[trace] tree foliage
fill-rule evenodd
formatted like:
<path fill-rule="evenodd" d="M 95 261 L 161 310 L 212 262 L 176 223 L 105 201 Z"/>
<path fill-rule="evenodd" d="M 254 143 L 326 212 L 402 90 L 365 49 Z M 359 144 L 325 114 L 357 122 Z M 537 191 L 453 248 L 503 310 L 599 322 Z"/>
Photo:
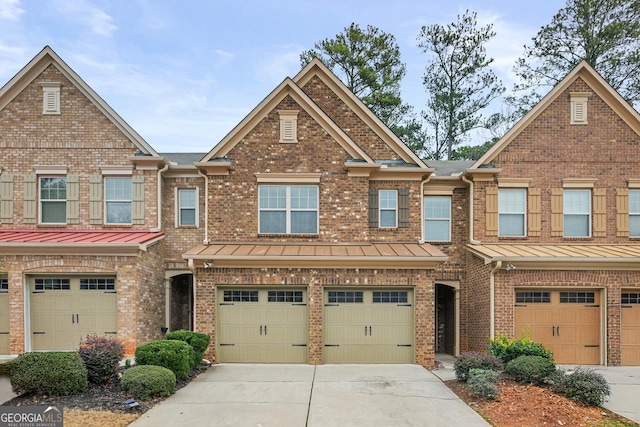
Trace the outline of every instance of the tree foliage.
<path fill-rule="evenodd" d="M 394 36 L 383 31 L 376 27 L 369 25 L 363 30 L 357 24 L 353 23 L 333 38 L 328 38 L 316 43 L 313 49 L 303 52 L 300 56 L 301 66 L 305 66 L 314 58 L 318 58 L 339 77 L 352 92 L 357 96 L 385 123 L 390 126 L 399 126 L 404 116 L 410 107 L 402 104 L 400 93 L 400 83 L 406 72 L 406 65 L 401 62 L 399 49 Z"/>
<path fill-rule="evenodd" d="M 463 142 L 471 130 L 487 126 L 496 120 L 484 118 L 483 112 L 491 102 L 504 93 L 504 87 L 490 67 L 493 59 L 487 57 L 485 45 L 495 34 L 491 24 L 478 28 L 477 14 L 467 10 L 463 15 L 459 15 L 457 21 L 445 26 L 437 24 L 422 27 L 418 37 L 418 45 L 429 57 L 423 80 L 428 96 L 426 107 L 423 113 L 428 134 L 424 144 L 430 144 L 432 148 L 422 147 L 424 152 L 430 151 L 430 157 L 435 159 L 452 158 L 453 147 Z"/>
<path fill-rule="evenodd" d="M 554 86 L 583 60 L 587 61 L 611 86 L 636 107 L 640 101 L 640 0 L 567 0 L 566 6 L 558 11 L 549 25 L 543 26 L 532 40 L 532 44 L 525 47 L 524 55 L 517 60 L 514 71 L 521 81 L 514 89 L 529 92 L 517 99 L 522 107 L 529 108 L 541 98 L 536 89 Z"/>

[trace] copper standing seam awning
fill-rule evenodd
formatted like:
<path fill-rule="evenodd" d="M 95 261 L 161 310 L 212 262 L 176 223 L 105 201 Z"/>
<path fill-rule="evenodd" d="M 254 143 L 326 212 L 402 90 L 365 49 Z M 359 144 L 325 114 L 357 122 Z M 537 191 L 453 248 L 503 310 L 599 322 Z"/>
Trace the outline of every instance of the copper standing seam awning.
<path fill-rule="evenodd" d="M 437 248 L 429 244 L 409 243 L 345 243 L 323 244 L 251 243 L 215 243 L 208 245 L 198 245 L 183 254 L 183 258 L 189 260 L 190 265 L 207 268 L 216 267 L 265 268 L 269 267 L 286 268 L 368 268 L 391 269 L 433 269 L 439 264 L 448 260 L 447 256 Z"/>
<path fill-rule="evenodd" d="M 485 264 L 499 261 L 512 264 L 516 269 L 520 266 L 529 268 L 544 269 L 574 268 L 585 269 L 640 269 L 640 245 L 630 244 L 609 245 L 589 244 L 565 244 L 549 245 L 527 244 L 470 244 L 466 247 L 474 254 L 484 260 Z"/>
<path fill-rule="evenodd" d="M 164 238 L 164 232 L 117 230 L 59 230 L 51 229 L 9 230 L 0 230 L 0 255 L 107 255 L 130 256 L 138 255 L 140 251 L 146 251 L 149 246 Z"/>

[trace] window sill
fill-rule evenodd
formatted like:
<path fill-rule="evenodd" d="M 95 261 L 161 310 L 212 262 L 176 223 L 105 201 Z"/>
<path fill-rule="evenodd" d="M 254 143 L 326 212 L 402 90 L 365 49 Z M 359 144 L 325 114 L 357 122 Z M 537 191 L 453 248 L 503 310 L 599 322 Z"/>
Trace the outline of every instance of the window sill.
<path fill-rule="evenodd" d="M 258 237 L 261 238 L 280 237 L 278 238 L 285 237 L 310 238 L 317 238 L 320 236 L 317 234 L 304 234 L 282 233 L 258 233 Z"/>
<path fill-rule="evenodd" d="M 50 224 L 44 223 L 40 223 L 35 226 L 38 228 L 65 228 L 69 225 L 65 223 L 65 224 L 54 223 Z"/>
<path fill-rule="evenodd" d="M 103 224 L 102 226 L 105 228 L 133 228 L 133 224 Z"/>
<path fill-rule="evenodd" d="M 526 240 L 529 238 L 526 236 L 499 236 L 497 237 L 501 240 Z"/>
<path fill-rule="evenodd" d="M 179 225 L 175 228 L 182 229 L 198 229 L 199 227 L 195 225 Z"/>

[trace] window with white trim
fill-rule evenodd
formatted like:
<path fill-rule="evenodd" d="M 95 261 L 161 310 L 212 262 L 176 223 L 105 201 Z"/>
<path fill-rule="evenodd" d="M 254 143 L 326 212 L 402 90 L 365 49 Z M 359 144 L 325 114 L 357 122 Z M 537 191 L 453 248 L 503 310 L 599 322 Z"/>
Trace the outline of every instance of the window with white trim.
<path fill-rule="evenodd" d="M 67 189 L 65 177 L 39 177 L 40 212 L 40 223 L 45 224 L 66 224 L 66 209 Z"/>
<path fill-rule="evenodd" d="M 259 185 L 259 233 L 264 234 L 318 234 L 318 186 L 312 185 Z"/>
<path fill-rule="evenodd" d="M 628 196 L 629 210 L 629 237 L 640 237 L 640 190 L 629 190 Z"/>
<path fill-rule="evenodd" d="M 507 189 L 500 188 L 498 194 L 498 235 L 506 237 L 525 237 L 526 195 L 526 189 Z"/>
<path fill-rule="evenodd" d="M 379 190 L 379 228 L 397 228 L 398 224 L 398 190 Z"/>
<path fill-rule="evenodd" d="M 178 226 L 198 226 L 198 204 L 197 189 L 178 189 L 178 206 L 177 210 Z"/>
<path fill-rule="evenodd" d="M 132 224 L 132 181 L 131 177 L 105 177 L 105 224 Z"/>
<path fill-rule="evenodd" d="M 446 242 L 451 240 L 451 197 L 447 196 L 426 196 L 424 199 L 424 240 L 432 242 Z"/>
<path fill-rule="evenodd" d="M 564 189 L 563 194 L 563 229 L 564 237 L 591 237 L 591 190 L 579 189 Z"/>

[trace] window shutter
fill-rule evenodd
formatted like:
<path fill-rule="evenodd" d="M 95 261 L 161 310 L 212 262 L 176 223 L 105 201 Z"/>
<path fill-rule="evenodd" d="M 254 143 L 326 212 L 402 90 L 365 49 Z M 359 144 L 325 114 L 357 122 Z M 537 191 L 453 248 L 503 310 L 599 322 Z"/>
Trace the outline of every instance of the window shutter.
<path fill-rule="evenodd" d="M 593 237 L 606 237 L 606 222 L 607 217 L 606 194 L 606 188 L 593 188 Z"/>
<path fill-rule="evenodd" d="M 144 175 L 134 175 L 132 178 L 132 224 L 145 224 L 145 213 L 144 209 L 145 201 L 145 196 Z"/>
<path fill-rule="evenodd" d="M 628 188 L 621 188 L 616 190 L 616 222 L 617 236 L 622 237 L 627 237 L 629 234 L 629 208 L 628 210 L 629 203 L 628 198 L 629 192 Z"/>
<path fill-rule="evenodd" d="M 13 174 L 4 174 L 0 176 L 0 223 L 13 223 L 13 218 L 14 210 L 13 201 L 14 197 Z"/>
<path fill-rule="evenodd" d="M 103 187 L 103 183 L 102 174 L 90 175 L 89 207 L 90 214 L 89 217 L 89 222 L 92 224 L 103 224 L 103 203 L 102 199 Z"/>
<path fill-rule="evenodd" d="M 79 224 L 79 179 L 78 175 L 67 175 L 66 180 L 66 194 L 67 198 L 66 205 L 66 215 L 68 224 Z"/>
<path fill-rule="evenodd" d="M 398 226 L 401 228 L 405 228 L 409 227 L 409 188 L 403 188 L 399 190 L 398 211 Z"/>
<path fill-rule="evenodd" d="M 369 188 L 369 227 L 378 227 L 379 222 L 378 215 L 378 190 Z"/>
<path fill-rule="evenodd" d="M 527 235 L 533 237 L 537 237 L 541 236 L 541 190 L 538 188 L 529 188 L 528 193 L 527 208 L 528 206 L 527 219 Z"/>
<path fill-rule="evenodd" d="M 487 187 L 485 191 L 486 213 L 486 236 L 498 236 L 498 187 Z"/>
<path fill-rule="evenodd" d="M 29 224 L 36 223 L 37 210 L 36 209 L 36 201 L 37 191 L 36 180 L 37 178 L 35 174 L 24 175 L 24 194 L 23 199 L 24 203 L 23 208 L 23 215 L 24 223 Z"/>
<path fill-rule="evenodd" d="M 563 236 L 563 188 L 551 188 L 551 236 Z"/>

